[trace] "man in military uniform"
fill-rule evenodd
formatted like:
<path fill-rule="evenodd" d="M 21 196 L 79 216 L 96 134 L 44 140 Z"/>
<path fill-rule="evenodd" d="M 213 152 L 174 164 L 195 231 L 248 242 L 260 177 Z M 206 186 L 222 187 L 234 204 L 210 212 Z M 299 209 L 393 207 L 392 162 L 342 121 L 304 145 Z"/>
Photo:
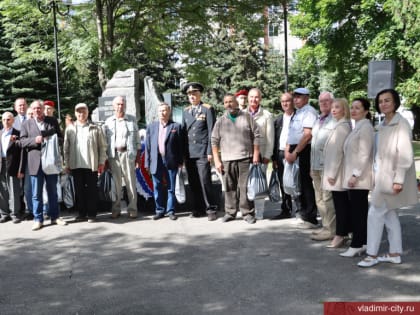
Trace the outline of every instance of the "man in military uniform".
<path fill-rule="evenodd" d="M 209 222 L 217 219 L 216 212 L 216 206 L 211 204 L 212 199 L 211 196 L 212 185 L 211 178 L 211 168 L 210 163 L 212 159 L 211 136 L 212 131 L 215 121 L 215 111 L 210 105 L 202 103 L 201 98 L 201 94 L 204 88 L 200 83 L 194 82 L 184 84 L 183 92 L 187 94 L 191 105 L 185 108 L 183 112 L 183 127 L 187 134 L 186 166 L 188 177 L 189 185 L 191 189 L 193 200 L 193 207 L 191 217 L 199 217 L 207 213 Z"/>

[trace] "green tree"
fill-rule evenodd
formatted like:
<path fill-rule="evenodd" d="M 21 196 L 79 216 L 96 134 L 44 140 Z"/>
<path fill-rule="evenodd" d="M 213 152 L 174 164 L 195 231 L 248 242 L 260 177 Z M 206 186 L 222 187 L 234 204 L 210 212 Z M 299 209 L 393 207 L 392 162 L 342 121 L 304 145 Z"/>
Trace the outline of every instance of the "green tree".
<path fill-rule="evenodd" d="M 304 74 L 308 78 L 305 83 L 313 87 L 313 91 L 319 91 L 322 84 L 328 81 L 336 95 L 350 98 L 355 95 L 366 94 L 366 90 L 368 75 L 368 64 L 369 60 L 396 59 L 396 87 L 407 99 L 407 104 L 418 103 L 419 93 L 419 68 L 418 41 L 420 34 L 418 25 L 419 7 L 419 0 L 411 1 L 384 0 L 380 1 L 363 0 L 359 2 L 350 1 L 326 0 L 317 1 L 309 0 L 300 0 L 297 6 L 298 12 L 291 20 L 293 33 L 306 41 L 305 47 L 298 52 L 294 70 L 295 76 Z"/>

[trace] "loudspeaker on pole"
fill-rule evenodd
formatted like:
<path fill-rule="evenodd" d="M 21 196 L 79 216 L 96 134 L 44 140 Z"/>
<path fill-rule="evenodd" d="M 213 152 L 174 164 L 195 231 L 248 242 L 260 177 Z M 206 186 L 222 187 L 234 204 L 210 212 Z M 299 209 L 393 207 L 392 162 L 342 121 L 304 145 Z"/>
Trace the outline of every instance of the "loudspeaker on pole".
<path fill-rule="evenodd" d="M 390 88 L 394 88 L 394 83 L 395 61 L 393 60 L 383 60 L 379 61 L 373 61 L 369 62 L 368 69 L 368 97 L 372 99 L 375 98 L 378 92 L 384 89 Z"/>

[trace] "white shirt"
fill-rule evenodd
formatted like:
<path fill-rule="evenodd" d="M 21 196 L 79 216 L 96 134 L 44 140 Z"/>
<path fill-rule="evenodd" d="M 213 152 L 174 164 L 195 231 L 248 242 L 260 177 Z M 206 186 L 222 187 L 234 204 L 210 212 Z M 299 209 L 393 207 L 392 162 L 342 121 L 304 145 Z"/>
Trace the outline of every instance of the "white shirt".
<path fill-rule="evenodd" d="M 3 130 L 1 142 L 2 146 L 2 158 L 5 158 L 7 153 L 7 151 L 9 144 L 12 131 L 12 128 L 7 131 L 4 128 Z"/>
<path fill-rule="evenodd" d="M 283 125 L 281 133 L 279 139 L 279 150 L 280 150 L 284 151 L 286 147 L 288 136 L 289 129 L 291 118 L 294 115 L 289 115 L 285 113 L 284 113 L 283 117 L 283 121 L 282 123 Z"/>
<path fill-rule="evenodd" d="M 308 104 L 301 108 L 296 110 L 295 114 L 291 120 L 289 128 L 288 138 L 287 143 L 290 145 L 297 145 L 300 141 L 303 136 L 304 128 L 308 128 L 312 129 L 317 119 L 318 115 L 315 109 Z"/>
<path fill-rule="evenodd" d="M 88 124 L 82 125 L 77 122 L 75 123 L 76 131 L 76 147 L 75 149 L 77 150 L 78 154 L 76 154 L 76 168 L 85 168 L 90 169 L 89 158 L 88 138 L 89 134 L 89 126 Z"/>
<path fill-rule="evenodd" d="M 127 140 L 128 132 L 126 122 L 124 118 L 117 118 L 116 121 L 116 127 L 115 142 L 115 146 L 116 148 L 123 147 L 127 147 Z"/>

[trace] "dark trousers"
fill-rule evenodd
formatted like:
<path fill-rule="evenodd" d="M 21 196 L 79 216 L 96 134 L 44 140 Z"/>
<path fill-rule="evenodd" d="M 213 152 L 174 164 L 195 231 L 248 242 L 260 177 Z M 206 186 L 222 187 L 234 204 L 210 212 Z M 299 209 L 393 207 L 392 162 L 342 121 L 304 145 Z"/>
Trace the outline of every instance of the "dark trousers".
<path fill-rule="evenodd" d="M 367 244 L 367 221 L 369 204 L 368 203 L 368 190 L 349 190 L 350 205 L 349 209 L 351 221 L 351 225 L 353 234 L 352 241 L 350 246 L 354 248 L 359 248 Z"/>
<path fill-rule="evenodd" d="M 336 214 L 336 235 L 341 236 L 347 236 L 351 230 L 350 211 L 349 205 L 350 203 L 349 198 L 348 191 L 332 191 L 333 202 Z"/>
<path fill-rule="evenodd" d="M 239 208 L 243 216 L 250 215 L 254 215 L 255 210 L 253 201 L 248 200 L 247 195 L 247 181 L 249 170 L 250 160 L 251 159 L 247 158 L 242 160 L 228 161 L 223 162 L 225 174 L 224 173 L 223 178 L 225 185 L 225 212 L 233 216 L 236 216 L 237 208 L 236 206 L 239 202 Z"/>
<path fill-rule="evenodd" d="M 202 213 L 207 212 L 208 214 L 212 213 L 216 213 L 216 206 L 212 205 L 212 190 L 211 173 L 211 169 L 210 164 L 206 156 L 201 158 L 190 158 L 186 160 L 186 168 L 188 176 L 188 181 L 192 194 L 194 209 L 193 207 L 193 212 Z"/>
<path fill-rule="evenodd" d="M 279 179 L 282 198 L 282 203 L 281 205 L 282 213 L 291 213 L 292 211 L 292 197 L 284 192 L 283 183 L 284 164 L 284 160 L 285 156 L 283 149 L 278 151 L 277 168 L 277 172 Z"/>
<path fill-rule="evenodd" d="M 98 193 L 97 188 L 98 173 L 94 172 L 90 169 L 81 168 L 77 168 L 72 170 L 72 175 L 74 179 L 75 193 L 75 208 L 78 212 L 79 217 L 83 217 L 95 218 L 97 214 Z"/>
<path fill-rule="evenodd" d="M 316 218 L 317 216 L 317 210 L 315 198 L 315 193 L 312 182 L 312 179 L 310 175 L 310 162 L 311 148 L 308 144 L 299 154 L 299 170 L 301 189 L 301 194 L 299 197 L 298 209 L 298 213 L 303 220 L 314 224 L 318 223 Z M 297 145 L 290 145 L 289 152 L 293 152 Z"/>

